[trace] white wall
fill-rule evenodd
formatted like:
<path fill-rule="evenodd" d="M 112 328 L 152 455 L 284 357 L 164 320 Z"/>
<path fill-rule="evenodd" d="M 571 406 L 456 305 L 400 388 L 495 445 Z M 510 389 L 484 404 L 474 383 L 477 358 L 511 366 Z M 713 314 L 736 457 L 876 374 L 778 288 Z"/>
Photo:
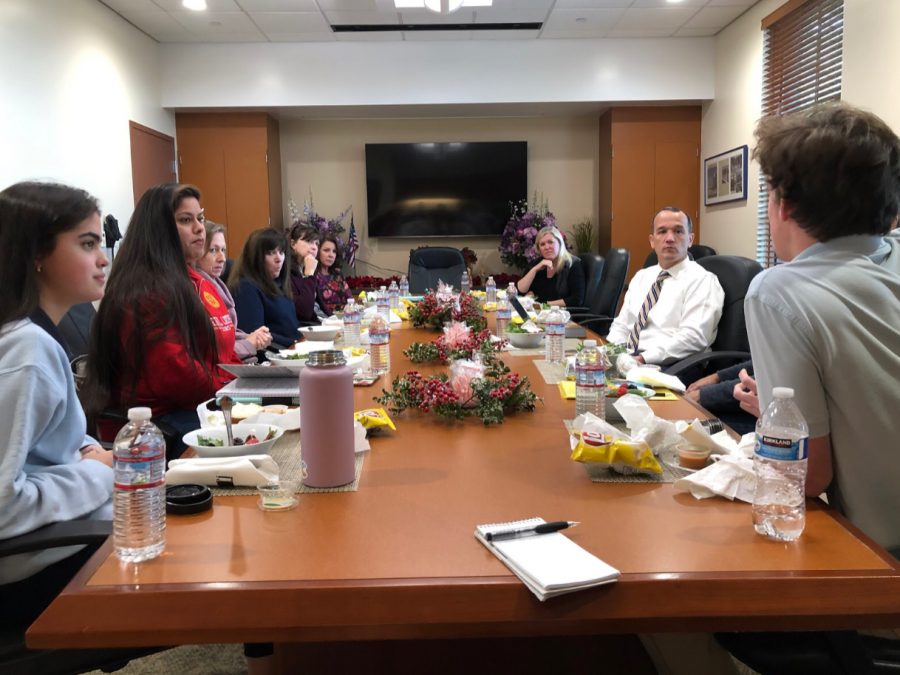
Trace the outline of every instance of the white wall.
<path fill-rule="evenodd" d="M 129 129 L 129 119 L 174 136 L 174 116 L 160 106 L 158 45 L 95 0 L 1 0 L 0 5 L 0 97 L 0 188 L 25 179 L 51 179 L 84 188 L 100 199 L 103 212 L 114 214 L 124 229 L 133 209 Z"/>
<path fill-rule="evenodd" d="M 422 243 L 472 248 L 478 257 L 476 273 L 495 272 L 504 269 L 497 250 L 500 238 L 414 239 L 368 238 L 366 234 L 367 215 L 364 148 L 366 143 L 524 140 L 528 142 L 529 200 L 534 190 L 543 193 L 563 230 L 586 216 L 597 222 L 598 148 L 599 125 L 595 116 L 577 117 L 381 120 L 286 120 L 280 126 L 285 203 L 291 196 L 300 210 L 311 188 L 316 211 L 329 218 L 337 217 L 347 206 L 352 206 L 361 244 L 358 257 L 388 270 L 406 271 L 410 249 Z M 382 275 L 379 270 L 359 262 L 356 269 L 359 274 Z M 285 222 L 291 221 L 285 209 Z"/>
<path fill-rule="evenodd" d="M 753 147 L 753 130 L 761 110 L 762 66 L 762 42 L 761 19 L 782 4 L 782 0 L 763 0 L 720 33 L 715 40 L 715 99 L 704 106 L 702 122 L 701 156 L 705 158 L 743 144 Z M 900 91 L 896 86 L 896 64 L 900 62 L 900 43 L 896 35 L 900 20 L 900 3 L 896 0 L 845 0 L 842 81 L 842 100 L 870 110 L 882 117 L 895 131 L 900 132 Z M 751 159 L 748 180 L 748 201 L 701 208 L 703 243 L 713 246 L 720 253 L 755 257 L 755 235 L 759 169 Z"/>
<path fill-rule="evenodd" d="M 760 24 L 762 19 L 783 3 L 783 0 L 763 0 L 719 33 L 715 40 L 715 98 L 704 105 L 701 126 L 701 158 L 706 158 L 745 144 L 753 148 L 753 129 L 761 110 L 762 66 L 763 45 Z M 713 247 L 721 254 L 740 255 L 755 259 L 758 164 L 750 159 L 748 169 L 748 200 L 701 207 L 702 243 Z M 703 204 L 703 177 L 701 173 L 701 204 Z"/>
<path fill-rule="evenodd" d="M 709 38 L 669 38 L 665 39 L 469 41 L 463 42 L 404 42 L 201 44 L 166 45 L 161 54 L 163 67 L 162 104 L 167 107 L 325 106 L 612 101 L 697 101 L 713 98 L 713 40 Z"/>

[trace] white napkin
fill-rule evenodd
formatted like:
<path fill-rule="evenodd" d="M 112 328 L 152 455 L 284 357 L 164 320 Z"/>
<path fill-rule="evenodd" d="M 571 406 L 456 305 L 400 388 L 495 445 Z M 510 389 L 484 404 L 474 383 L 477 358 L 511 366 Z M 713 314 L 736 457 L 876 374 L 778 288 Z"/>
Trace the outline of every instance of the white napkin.
<path fill-rule="evenodd" d="M 679 479 L 674 484 L 674 489 L 679 492 L 689 492 L 697 499 L 719 496 L 732 500 L 738 499 L 745 502 L 752 503 L 756 485 L 756 478 L 753 468 L 753 464 L 750 458 L 737 454 L 720 456 L 718 460 L 707 467 L 694 473 Z"/>
<path fill-rule="evenodd" d="M 321 326 L 338 327 L 343 328 L 343 323 L 342 319 L 336 316 L 328 316 L 321 320 Z"/>
<path fill-rule="evenodd" d="M 362 316 L 372 319 L 377 313 L 377 306 L 372 306 L 365 309 Z M 402 320 L 395 310 L 391 309 L 390 312 L 390 323 L 402 323 Z"/>
<path fill-rule="evenodd" d="M 633 394 L 627 394 L 618 398 L 613 405 L 622 417 L 631 432 L 631 438 L 636 441 L 642 440 L 647 442 L 654 454 L 658 456 L 661 452 L 678 444 L 682 439 L 675 422 L 663 419 L 656 416 L 647 402 L 640 396 Z"/>
<path fill-rule="evenodd" d="M 663 373 L 656 369 L 637 366 L 628 370 L 624 375 L 625 379 L 635 382 L 653 387 L 664 387 L 676 392 L 681 393 L 685 392 L 686 388 L 679 378 L 673 375 Z"/>
<path fill-rule="evenodd" d="M 354 420 L 354 450 L 356 454 L 370 450 L 370 444 L 366 436 L 366 430 L 359 421 Z"/>
<path fill-rule="evenodd" d="M 268 455 L 247 455 L 243 456 L 217 458 L 213 457 L 170 460 L 165 483 L 172 485 L 191 483 L 216 486 L 255 486 L 277 480 L 279 472 L 278 464 Z"/>

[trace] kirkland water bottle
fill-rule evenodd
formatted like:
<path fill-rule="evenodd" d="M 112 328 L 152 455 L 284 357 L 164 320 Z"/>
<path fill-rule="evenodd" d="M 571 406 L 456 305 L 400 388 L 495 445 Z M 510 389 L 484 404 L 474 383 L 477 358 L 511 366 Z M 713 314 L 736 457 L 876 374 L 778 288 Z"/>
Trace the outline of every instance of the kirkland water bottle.
<path fill-rule="evenodd" d="M 497 288 L 496 283 L 493 277 L 489 276 L 486 283 L 485 288 L 486 295 L 485 300 L 486 303 L 496 304 L 497 300 Z"/>
<path fill-rule="evenodd" d="M 754 466 L 757 482 L 752 508 L 753 521 L 756 532 L 778 541 L 794 541 L 801 535 L 805 525 L 805 485 L 807 466 L 808 426 L 793 399 L 794 390 L 786 387 L 774 387 L 772 400 L 758 421 L 756 428 L 756 446 L 754 456 Z"/>
<path fill-rule="evenodd" d="M 390 299 L 385 286 L 381 286 L 377 294 L 376 301 L 377 314 L 381 316 L 389 323 L 390 319 L 390 312 L 391 308 L 390 303 Z"/>
<path fill-rule="evenodd" d="M 590 413 L 605 420 L 605 400 L 606 396 L 605 363 L 604 355 L 597 348 L 596 340 L 584 340 L 583 349 L 576 354 L 576 416 L 586 413 Z"/>
<path fill-rule="evenodd" d="M 389 302 L 391 310 L 398 311 L 399 309 L 399 301 L 400 293 L 399 288 L 396 282 L 392 280 L 388 289 Z"/>
<path fill-rule="evenodd" d="M 373 373 L 378 374 L 387 373 L 390 369 L 390 352 L 389 348 L 390 336 L 389 324 L 379 313 L 372 320 L 369 326 L 370 354 L 370 359 L 371 369 Z"/>
<path fill-rule="evenodd" d="M 460 283 L 460 289 L 462 293 L 466 293 L 470 292 L 471 288 L 471 284 L 469 276 L 467 271 L 463 271 Z"/>
<path fill-rule="evenodd" d="M 511 319 L 511 307 L 507 299 L 503 298 L 498 301 L 496 312 L 496 335 L 500 338 L 506 338 L 508 326 Z"/>
<path fill-rule="evenodd" d="M 353 298 L 349 298 L 346 304 L 343 313 L 343 345 L 349 347 L 359 347 L 361 343 L 360 338 L 360 332 L 361 314 L 360 309 Z"/>
<path fill-rule="evenodd" d="M 553 306 L 545 320 L 545 360 L 551 363 L 562 363 L 564 359 L 565 322 L 561 311 L 557 306 Z"/>
<path fill-rule="evenodd" d="M 401 297 L 407 297 L 410 295 L 409 288 L 409 283 L 406 275 L 402 275 L 399 284 L 399 292 Z"/>
<path fill-rule="evenodd" d="M 113 499 L 114 517 L 113 538 L 116 555 L 124 562 L 140 562 L 157 557 L 165 549 L 165 482 L 166 444 L 161 432 L 151 421 L 151 409 L 147 407 L 135 407 L 128 410 L 128 422 L 119 432 L 114 443 L 114 495 Z"/>

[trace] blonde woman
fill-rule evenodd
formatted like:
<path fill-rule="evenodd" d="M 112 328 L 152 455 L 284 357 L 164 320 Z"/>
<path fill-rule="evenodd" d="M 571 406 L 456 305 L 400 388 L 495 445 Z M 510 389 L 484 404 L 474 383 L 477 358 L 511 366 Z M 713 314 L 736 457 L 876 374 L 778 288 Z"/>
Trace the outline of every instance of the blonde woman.
<path fill-rule="evenodd" d="M 517 283 L 519 293 L 532 293 L 538 301 L 563 307 L 568 306 L 580 306 L 584 304 L 585 281 L 580 260 L 568 253 L 561 230 L 553 226 L 546 226 L 538 232 L 535 245 L 541 258 Z"/>

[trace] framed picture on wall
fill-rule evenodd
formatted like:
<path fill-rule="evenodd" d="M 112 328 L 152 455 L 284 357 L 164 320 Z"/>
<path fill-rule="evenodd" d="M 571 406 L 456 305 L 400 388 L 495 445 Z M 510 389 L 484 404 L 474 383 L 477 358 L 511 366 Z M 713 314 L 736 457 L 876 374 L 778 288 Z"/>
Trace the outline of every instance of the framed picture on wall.
<path fill-rule="evenodd" d="M 747 199 L 747 180 L 748 146 L 744 145 L 708 158 L 704 160 L 704 204 L 709 205 Z"/>

